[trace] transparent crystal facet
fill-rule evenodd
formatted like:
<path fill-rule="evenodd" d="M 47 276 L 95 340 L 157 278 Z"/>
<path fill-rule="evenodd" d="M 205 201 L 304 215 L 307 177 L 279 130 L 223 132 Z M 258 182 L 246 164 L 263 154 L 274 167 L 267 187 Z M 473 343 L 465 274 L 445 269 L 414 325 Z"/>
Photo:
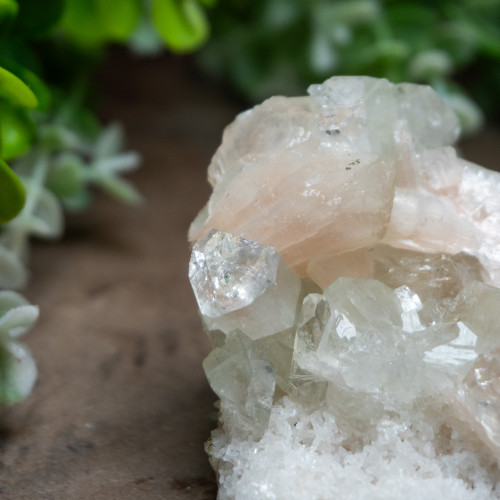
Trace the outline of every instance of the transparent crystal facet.
<path fill-rule="evenodd" d="M 459 398 L 464 406 L 467 417 L 478 431 L 488 446 L 492 448 L 496 454 L 500 454 L 500 351 L 496 350 L 488 354 L 479 356 L 465 378 L 459 390 Z"/>
<path fill-rule="evenodd" d="M 240 309 L 250 304 L 274 282 L 280 258 L 274 249 L 248 240 L 217 231 L 213 231 L 203 240 L 194 245 L 189 267 L 189 276 L 202 314 L 211 317 L 218 317 L 229 312 Z"/>

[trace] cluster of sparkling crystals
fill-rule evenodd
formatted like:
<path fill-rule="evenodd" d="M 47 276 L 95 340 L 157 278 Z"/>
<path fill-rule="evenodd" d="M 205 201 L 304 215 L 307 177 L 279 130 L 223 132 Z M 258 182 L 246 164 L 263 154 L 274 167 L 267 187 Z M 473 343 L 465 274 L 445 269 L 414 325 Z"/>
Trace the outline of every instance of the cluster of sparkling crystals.
<path fill-rule="evenodd" d="M 203 363 L 209 382 L 221 401 L 221 427 L 209 448 L 220 477 L 221 498 L 293 498 L 297 494 L 292 486 L 278 494 L 269 477 L 269 469 L 280 475 L 272 449 L 258 451 L 257 443 L 269 443 L 290 424 L 290 457 L 299 449 L 304 462 L 313 449 L 316 462 L 327 455 L 346 468 L 362 452 L 366 462 L 373 448 L 380 447 L 379 463 L 398 463 L 401 442 L 410 443 L 415 457 L 409 476 L 436 479 L 445 493 L 450 476 L 461 483 L 456 498 L 496 497 L 500 451 L 500 332 L 497 317 L 500 301 L 500 175 L 458 158 L 450 146 L 457 137 L 456 119 L 429 88 L 406 84 L 393 86 L 383 79 L 333 78 L 310 89 L 310 98 L 273 98 L 241 116 L 225 131 L 224 140 L 208 170 L 214 194 L 191 227 L 190 236 L 194 243 L 189 273 L 205 327 L 215 347 Z M 251 455 L 269 454 L 270 465 L 243 490 L 244 469 L 257 470 Z M 326 498 L 343 493 L 321 491 L 296 498 Z M 371 489 L 381 479 L 368 475 L 361 480 Z M 423 472 L 430 457 L 440 463 L 436 470 Z M 400 486 L 392 492 L 399 499 L 406 489 Z M 302 467 L 299 474 L 317 474 Z M 380 494 L 367 488 L 366 495 Z M 386 489 L 383 498 L 393 498 Z"/>

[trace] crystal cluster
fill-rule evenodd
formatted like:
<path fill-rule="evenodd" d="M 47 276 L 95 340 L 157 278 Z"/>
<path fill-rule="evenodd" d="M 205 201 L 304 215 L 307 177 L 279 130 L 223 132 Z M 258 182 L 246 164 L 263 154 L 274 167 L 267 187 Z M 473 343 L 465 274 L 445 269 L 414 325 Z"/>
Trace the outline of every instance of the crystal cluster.
<path fill-rule="evenodd" d="M 205 327 L 215 348 L 203 363 L 209 382 L 220 399 L 220 425 L 206 445 L 219 478 L 219 497 L 243 499 L 422 498 L 486 499 L 500 497 L 500 334 L 497 314 L 500 304 L 500 175 L 460 159 L 451 146 L 459 133 L 455 117 L 430 88 L 369 78 L 339 77 L 310 88 L 310 97 L 290 98 L 276 97 L 239 116 L 228 128 L 208 170 L 214 194 L 189 230 L 193 248 L 189 273 Z"/>

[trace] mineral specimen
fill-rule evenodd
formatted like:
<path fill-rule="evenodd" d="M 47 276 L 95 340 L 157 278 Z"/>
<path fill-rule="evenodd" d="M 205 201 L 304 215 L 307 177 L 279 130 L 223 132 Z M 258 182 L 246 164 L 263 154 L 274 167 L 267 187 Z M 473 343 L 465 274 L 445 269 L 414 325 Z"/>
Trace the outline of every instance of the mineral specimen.
<path fill-rule="evenodd" d="M 337 77 L 310 88 L 310 97 L 290 98 L 276 97 L 239 116 L 227 130 L 208 170 L 214 194 L 191 227 L 192 254 L 189 273 L 204 324 L 215 347 L 203 364 L 209 381 L 220 400 L 220 425 L 206 446 L 219 478 L 219 499 L 427 498 L 481 499 L 500 498 L 500 335 L 497 313 L 500 303 L 500 175 L 459 158 L 450 146 L 458 136 L 457 120 L 430 88 L 369 78 Z"/>

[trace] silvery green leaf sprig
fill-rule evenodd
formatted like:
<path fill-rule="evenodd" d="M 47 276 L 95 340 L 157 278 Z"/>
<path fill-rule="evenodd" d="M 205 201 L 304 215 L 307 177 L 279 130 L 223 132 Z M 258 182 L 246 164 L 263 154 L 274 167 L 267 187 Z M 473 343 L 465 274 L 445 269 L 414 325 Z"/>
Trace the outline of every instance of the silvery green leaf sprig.
<path fill-rule="evenodd" d="M 92 69 L 104 55 L 106 46 L 112 43 L 128 44 L 138 53 L 154 53 L 165 47 L 177 53 L 193 51 L 205 42 L 210 32 L 204 9 L 213 6 L 214 0 L 108 0 L 104 2 L 83 2 L 79 0 L 53 0 L 22 2 L 18 0 L 0 0 L 0 404 L 17 402 L 28 395 L 36 377 L 36 368 L 28 350 L 14 339 L 33 322 L 39 310 L 11 290 L 23 288 L 28 280 L 29 241 L 32 236 L 47 239 L 57 238 L 63 233 L 65 211 L 84 210 L 91 203 L 91 193 L 94 186 L 127 203 L 137 203 L 141 198 L 132 185 L 120 176 L 138 167 L 139 157 L 135 152 L 123 152 L 123 134 L 120 126 L 115 124 L 100 130 L 96 120 L 85 107 L 88 100 Z"/>
<path fill-rule="evenodd" d="M 133 170 L 138 166 L 140 159 L 136 152 L 122 152 L 123 134 L 121 127 L 117 124 L 113 124 L 103 129 L 94 140 L 85 135 L 77 132 L 55 120 L 54 122 L 39 125 L 40 137 L 37 145 L 27 154 L 15 161 L 12 165 L 22 182 L 26 192 L 26 202 L 20 214 L 8 223 L 0 227 L 0 288 L 19 289 L 26 284 L 28 273 L 26 267 L 29 254 L 29 238 L 34 236 L 44 239 L 55 239 L 62 235 L 64 224 L 63 209 L 78 211 L 87 208 L 91 201 L 91 188 L 95 185 L 123 202 L 134 204 L 140 202 L 140 196 L 133 185 L 119 176 Z"/>
<path fill-rule="evenodd" d="M 0 291 L 0 402 L 4 404 L 12 404 L 23 400 L 31 391 L 36 379 L 37 372 L 35 363 L 28 348 L 18 341 L 19 337 L 29 330 L 38 317 L 39 313 L 38 307 L 31 304 L 15 291 Z"/>
<path fill-rule="evenodd" d="M 55 239 L 61 236 L 64 228 L 64 209 L 75 211 L 87 208 L 91 201 L 91 187 L 96 186 L 127 204 L 140 202 L 140 196 L 133 186 L 119 176 L 137 168 L 140 158 L 136 152 L 123 152 L 123 131 L 117 123 L 103 129 L 95 136 L 78 131 L 64 123 L 58 115 L 54 120 L 39 124 L 37 141 L 27 154 L 12 162 L 13 169 L 21 181 L 26 194 L 24 207 L 16 217 L 0 227 L 0 404 L 11 404 L 21 401 L 30 393 L 36 378 L 36 366 L 27 347 L 17 341 L 17 337 L 25 332 L 38 317 L 38 309 L 13 290 L 24 287 L 28 279 L 29 240 L 33 236 L 45 239 Z"/>
<path fill-rule="evenodd" d="M 91 200 L 89 188 L 94 185 L 102 189 L 118 199 L 126 203 L 137 204 L 140 200 L 140 196 L 133 186 L 127 181 L 118 176 L 136 169 L 140 161 L 139 155 L 134 152 L 122 152 L 123 144 L 123 132 L 121 126 L 117 124 L 112 124 L 103 130 L 93 143 L 80 137 L 70 135 L 66 129 L 42 129 L 42 133 L 57 137 L 64 147 L 55 155 L 47 177 L 47 186 L 61 201 L 68 210 L 81 210 L 87 208 Z"/>

